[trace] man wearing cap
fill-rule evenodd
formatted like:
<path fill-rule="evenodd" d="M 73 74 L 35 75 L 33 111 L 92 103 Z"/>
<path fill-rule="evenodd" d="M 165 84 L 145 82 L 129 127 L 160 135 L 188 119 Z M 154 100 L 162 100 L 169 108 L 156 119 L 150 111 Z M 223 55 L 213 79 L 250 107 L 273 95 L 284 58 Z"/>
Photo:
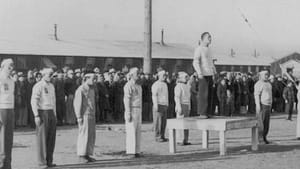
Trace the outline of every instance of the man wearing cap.
<path fill-rule="evenodd" d="M 158 72 L 158 79 L 152 86 L 152 92 L 153 112 L 153 117 L 155 134 L 155 138 L 157 142 L 164 142 L 168 140 L 165 137 L 165 132 L 167 115 L 169 103 L 168 97 L 168 88 L 166 82 L 165 82 L 167 77 L 165 72 L 166 71 L 162 70 Z"/>
<path fill-rule="evenodd" d="M 85 163 L 88 162 L 93 162 L 96 160 L 90 157 L 93 154 L 95 143 L 96 131 L 95 126 L 96 128 L 96 122 L 95 113 L 96 109 L 95 104 L 95 87 L 94 83 L 95 79 L 95 75 L 96 74 L 87 72 L 84 76 L 83 81 L 83 83 L 76 91 L 74 99 L 74 109 L 77 119 L 79 130 L 78 138 L 77 143 L 77 154 L 79 157 L 81 162 Z"/>
<path fill-rule="evenodd" d="M 283 92 L 283 97 L 285 101 L 285 113 L 289 115 L 288 116 L 287 120 L 293 121 L 292 120 L 292 116 L 294 105 L 295 99 L 295 95 L 293 87 L 293 82 L 290 80 L 288 80 L 287 85 L 284 89 Z"/>
<path fill-rule="evenodd" d="M 73 70 L 72 71 L 71 69 L 67 71 L 67 78 L 65 80 L 65 86 L 64 91 L 65 89 L 66 103 L 66 123 L 70 125 L 74 125 L 76 122 L 76 117 L 74 111 L 73 104 L 74 96 L 76 89 L 77 88 Z"/>
<path fill-rule="evenodd" d="M 0 128 L 1 126 L 0 135 L 0 169 L 11 169 L 11 162 L 12 158 L 11 156 L 13 143 L 13 139 L 14 117 L 14 94 L 15 84 L 11 77 L 11 75 L 13 68 L 13 64 L 14 64 L 12 59 L 4 59 L 1 64 L 0 77 Z"/>
<path fill-rule="evenodd" d="M 28 114 L 26 102 L 27 94 L 25 79 L 23 72 L 18 72 L 18 79 L 16 83 L 15 81 L 15 113 L 17 114 L 15 119 L 16 121 L 16 125 L 22 127 L 27 126 L 28 118 Z"/>
<path fill-rule="evenodd" d="M 56 132 L 56 101 L 55 90 L 54 86 L 51 82 L 53 71 L 51 68 L 44 68 L 41 73 L 43 77 L 42 80 L 35 84 L 32 91 L 32 95 L 31 100 L 32 110 L 34 114 L 36 126 L 37 153 L 38 163 L 41 168 L 53 167 L 56 166 L 53 162 L 53 154 L 55 146 Z"/>
<path fill-rule="evenodd" d="M 174 93 L 175 106 L 176 118 L 178 119 L 186 117 L 189 117 L 191 105 L 191 87 L 188 83 L 187 85 L 188 79 L 189 77 L 187 73 L 183 72 L 179 72 L 178 75 L 177 85 L 175 86 Z M 178 144 L 183 145 L 187 145 L 191 144 L 188 142 L 189 131 L 187 130 L 181 131 L 183 130 L 177 130 L 177 139 L 175 140 L 179 141 Z"/>
<path fill-rule="evenodd" d="M 75 69 L 75 74 L 76 88 L 78 88 L 82 83 L 81 70 L 79 69 Z"/>
<path fill-rule="evenodd" d="M 59 126 L 63 125 L 63 124 L 65 120 L 65 109 L 66 111 L 65 97 L 64 88 L 65 90 L 64 76 L 62 71 L 60 70 L 58 71 L 57 72 L 57 77 L 52 81 L 54 81 L 53 83 L 55 88 L 56 98 L 56 105 L 57 121 L 57 125 Z"/>
<path fill-rule="evenodd" d="M 258 118 L 259 136 L 259 141 L 264 143 L 269 144 L 269 141 L 267 140 L 267 136 L 269 129 L 270 117 L 272 102 L 272 87 L 268 80 L 269 75 L 268 71 L 261 71 L 259 75 L 259 81 L 255 84 L 254 89 L 254 94 L 256 106 L 256 114 Z"/>
<path fill-rule="evenodd" d="M 126 132 L 126 154 L 129 155 L 133 157 L 139 157 L 140 153 L 141 134 L 142 114 L 142 90 L 141 86 L 137 83 L 138 78 L 139 80 L 138 72 L 138 68 L 131 68 L 128 74 L 128 80 L 129 80 L 124 87 L 124 100 L 125 113 L 124 113 Z"/>
<path fill-rule="evenodd" d="M 213 110 L 211 110 L 212 106 L 208 106 L 213 103 L 211 103 L 212 99 L 213 77 L 216 73 L 216 69 L 214 65 L 209 46 L 211 43 L 211 37 L 210 33 L 206 32 L 204 32 L 201 36 L 201 42 L 199 46 L 195 49 L 194 55 L 193 66 L 198 76 L 198 100 L 198 114 L 203 118 L 208 118 L 208 117 L 213 115 Z"/>

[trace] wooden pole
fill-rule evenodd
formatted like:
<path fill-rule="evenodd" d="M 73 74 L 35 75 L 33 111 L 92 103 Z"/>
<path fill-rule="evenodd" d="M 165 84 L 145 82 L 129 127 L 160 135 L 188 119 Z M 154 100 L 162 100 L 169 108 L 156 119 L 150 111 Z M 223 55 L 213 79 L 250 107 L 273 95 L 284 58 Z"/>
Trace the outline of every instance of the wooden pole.
<path fill-rule="evenodd" d="M 152 72 L 151 67 L 152 69 L 152 0 L 145 0 L 145 13 L 144 38 L 144 45 L 145 53 L 143 61 L 143 69 L 144 73 L 150 73 Z"/>

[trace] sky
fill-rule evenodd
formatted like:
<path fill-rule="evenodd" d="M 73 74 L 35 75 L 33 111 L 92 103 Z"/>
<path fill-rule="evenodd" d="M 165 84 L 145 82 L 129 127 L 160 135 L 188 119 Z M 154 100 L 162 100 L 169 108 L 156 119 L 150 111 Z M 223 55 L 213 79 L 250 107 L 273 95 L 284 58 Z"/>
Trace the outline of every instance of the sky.
<path fill-rule="evenodd" d="M 225 54 L 229 54 L 231 47 L 236 53 L 236 55 L 252 55 L 255 48 L 260 55 L 275 57 L 281 57 L 300 50 L 300 12 L 299 8 L 300 4 L 300 0 L 152 0 L 153 16 L 153 41 L 160 41 L 160 29 L 165 29 L 165 43 L 184 43 L 192 46 L 196 46 L 202 32 L 209 31 L 212 35 L 212 47 L 216 53 Z M 60 39 L 92 39 L 115 40 L 143 41 L 144 28 L 144 0 L 0 0 L 0 40 L 44 39 L 51 38 L 53 34 L 53 25 L 58 23 L 58 35 Z M 245 21 L 246 17 L 248 22 Z"/>

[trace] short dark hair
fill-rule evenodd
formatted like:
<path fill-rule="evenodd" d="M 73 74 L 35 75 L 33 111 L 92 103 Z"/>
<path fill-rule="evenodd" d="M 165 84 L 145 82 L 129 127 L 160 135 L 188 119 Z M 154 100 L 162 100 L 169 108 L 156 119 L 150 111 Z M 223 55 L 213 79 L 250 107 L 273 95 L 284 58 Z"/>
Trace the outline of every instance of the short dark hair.
<path fill-rule="evenodd" d="M 201 40 L 203 40 L 206 35 L 210 35 L 210 33 L 209 32 L 205 32 L 201 34 Z"/>

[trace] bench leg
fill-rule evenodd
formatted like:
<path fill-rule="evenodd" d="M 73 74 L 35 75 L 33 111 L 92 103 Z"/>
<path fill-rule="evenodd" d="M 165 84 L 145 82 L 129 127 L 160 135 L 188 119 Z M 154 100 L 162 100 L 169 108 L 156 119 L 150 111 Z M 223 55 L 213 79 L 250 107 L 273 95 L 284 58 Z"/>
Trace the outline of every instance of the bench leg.
<path fill-rule="evenodd" d="M 170 153 L 176 153 L 176 134 L 175 129 L 169 129 L 169 149 Z"/>
<path fill-rule="evenodd" d="M 258 150 L 258 127 L 256 126 L 252 128 L 252 150 L 254 151 Z"/>
<path fill-rule="evenodd" d="M 209 131 L 207 130 L 203 130 L 202 133 L 202 148 L 207 149 L 208 149 L 208 145 L 209 135 Z"/>
<path fill-rule="evenodd" d="M 226 155 L 227 151 L 226 142 L 226 131 L 219 131 L 220 146 L 220 155 Z"/>

